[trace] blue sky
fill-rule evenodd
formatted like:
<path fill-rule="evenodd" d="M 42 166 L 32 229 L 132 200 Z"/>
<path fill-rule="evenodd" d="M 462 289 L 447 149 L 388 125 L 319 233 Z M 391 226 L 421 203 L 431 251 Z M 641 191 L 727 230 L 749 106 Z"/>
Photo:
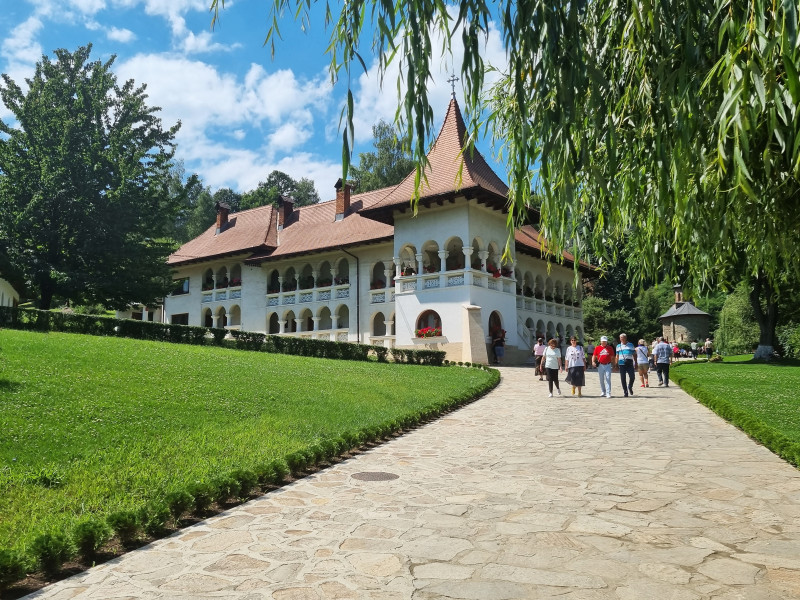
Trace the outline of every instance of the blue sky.
<path fill-rule="evenodd" d="M 57 48 L 74 49 L 92 42 L 92 59 L 105 60 L 116 54 L 114 69 L 120 82 L 130 78 L 147 85 L 151 105 L 162 107 L 160 116 L 167 127 L 181 120 L 176 157 L 184 162 L 187 173 L 197 172 L 212 191 L 225 186 L 241 192 L 252 189 L 272 171 L 281 170 L 296 178 L 311 177 L 323 201 L 334 197 L 333 185 L 341 174 L 341 140 L 339 117 L 346 90 L 343 82 L 331 86 L 326 51 L 331 31 L 325 30 L 321 12 L 305 34 L 290 17 L 282 22 L 283 40 L 278 43 L 274 59 L 263 44 L 267 29 L 269 0 L 228 0 L 215 27 L 211 30 L 210 0 L 5 0 L 0 17 L 0 72 L 7 73 L 21 86 L 32 73 L 36 62 Z M 396 69 L 389 74 L 381 91 L 374 59 L 365 74 L 359 65 L 352 77 L 357 110 L 356 153 L 371 150 L 372 125 L 382 118 L 391 123 L 396 106 Z M 446 80 L 453 64 L 460 65 L 461 55 L 441 59 L 441 70 L 429 90 L 439 128 L 452 90 Z M 484 60 L 496 63 L 504 58 L 498 34 L 493 29 L 485 45 Z M 491 150 L 486 140 L 478 149 L 490 160 Z M 0 119 L 10 122 L 10 113 L 0 103 Z M 502 167 L 492 163 L 501 177 L 506 178 Z"/>

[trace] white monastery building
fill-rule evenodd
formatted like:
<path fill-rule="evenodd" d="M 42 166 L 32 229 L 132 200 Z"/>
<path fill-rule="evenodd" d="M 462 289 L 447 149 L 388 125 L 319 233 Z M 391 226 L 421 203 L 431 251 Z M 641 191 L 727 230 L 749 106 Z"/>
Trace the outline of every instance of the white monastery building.
<path fill-rule="evenodd" d="M 347 182 L 336 182 L 336 199 L 295 209 L 291 198 L 282 197 L 276 206 L 266 206 L 231 214 L 225 205 L 218 205 L 216 224 L 172 254 L 167 261 L 175 270 L 176 290 L 164 300 L 165 322 L 236 329 L 280 335 L 411 348 L 445 349 L 449 360 L 488 363 L 490 335 L 498 326 L 506 331 L 506 358 L 513 362 L 525 361 L 537 336 L 582 339 L 581 286 L 575 286 L 573 257 L 565 253 L 563 264 L 545 262 L 539 234 L 531 225 L 517 229 L 509 263 L 500 263 L 507 238 L 507 187 L 476 150 L 464 153 L 465 125 L 457 103 L 453 98 L 438 136 L 429 153 L 416 216 L 410 202 L 414 194 L 414 171 L 395 187 L 355 194 Z M 582 263 L 578 271 L 587 275 L 591 267 Z"/>

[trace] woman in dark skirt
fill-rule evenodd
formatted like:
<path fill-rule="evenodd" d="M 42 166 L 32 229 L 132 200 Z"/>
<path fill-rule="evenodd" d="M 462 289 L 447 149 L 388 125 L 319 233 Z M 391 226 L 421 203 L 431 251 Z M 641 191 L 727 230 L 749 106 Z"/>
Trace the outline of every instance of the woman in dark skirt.
<path fill-rule="evenodd" d="M 570 345 L 567 349 L 565 355 L 565 359 L 567 370 L 566 382 L 572 386 L 572 395 L 575 395 L 577 389 L 578 396 L 582 397 L 581 389 L 585 384 L 585 371 L 586 365 L 584 352 L 583 348 L 579 345 L 577 340 L 574 336 L 570 338 Z"/>

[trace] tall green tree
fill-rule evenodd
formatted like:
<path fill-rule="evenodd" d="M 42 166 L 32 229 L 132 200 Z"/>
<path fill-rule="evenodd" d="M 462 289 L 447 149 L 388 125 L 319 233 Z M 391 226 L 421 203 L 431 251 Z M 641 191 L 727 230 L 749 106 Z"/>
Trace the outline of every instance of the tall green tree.
<path fill-rule="evenodd" d="M 297 181 L 283 171 L 273 170 L 267 177 L 265 181 L 261 181 L 255 189 L 242 194 L 240 206 L 242 210 L 263 206 L 270 204 L 276 204 L 279 196 L 293 197 L 296 207 L 318 203 L 320 199 L 312 180 L 305 178 Z"/>
<path fill-rule="evenodd" d="M 357 181 L 357 192 L 364 192 L 384 188 L 398 184 L 410 173 L 414 170 L 416 165 L 410 153 L 405 150 L 393 126 L 381 120 L 372 127 L 374 152 L 359 153 L 359 164 L 351 167 L 351 177 Z"/>
<path fill-rule="evenodd" d="M 154 108 L 146 104 L 145 86 L 137 86 L 130 80 L 119 86 L 112 70 L 113 58 L 104 63 L 90 61 L 91 44 L 72 52 L 57 49 L 54 62 L 44 55 L 27 84 L 26 92 L 5 73 L 0 84 L 0 97 L 17 122 L 0 124 L 0 238 L 7 240 L 9 260 L 24 273 L 34 293 L 38 293 L 40 308 L 49 308 L 55 296 L 83 303 L 98 303 L 119 307 L 131 301 L 151 302 L 170 289 L 171 276 L 164 260 L 174 246 L 167 237 L 174 224 L 179 205 L 168 192 L 167 180 L 174 149 L 174 136 L 180 124 L 164 130 Z"/>
<path fill-rule="evenodd" d="M 379 78 L 399 62 L 397 123 L 419 166 L 423 163 L 434 120 L 427 89 L 442 47 L 432 33 L 443 32 L 445 51 L 460 43 L 464 57 L 461 66 L 467 116 L 488 114 L 487 124 L 508 163 L 512 227 L 532 205 L 541 211 L 540 227 L 557 257 L 564 248 L 581 257 L 603 257 L 613 264 L 618 244 L 630 232 L 636 248 L 629 266 L 633 279 L 658 281 L 666 274 L 697 290 L 734 284 L 744 275 L 766 311 L 755 310 L 760 326 L 759 354 L 769 354 L 775 343 L 776 308 L 784 280 L 798 281 L 800 234 L 800 48 L 796 0 L 685 0 L 594 2 L 583 0 L 505 0 L 495 3 L 466 0 L 443 2 L 356 0 L 342 4 L 338 14 L 326 10 L 326 22 L 331 21 L 331 78 L 355 82 L 352 69 L 364 65 L 362 43 L 377 55 Z M 508 58 L 492 94 L 482 95 L 486 66 L 479 52 L 491 20 L 498 26 Z M 267 43 L 274 45 L 284 12 L 306 23 L 315 0 L 271 0 Z M 344 110 L 343 165 L 346 176 L 352 144 L 354 103 L 350 89 Z M 477 119 L 470 119 L 471 140 L 479 129 Z M 212 0 L 216 12 L 224 2 Z"/>

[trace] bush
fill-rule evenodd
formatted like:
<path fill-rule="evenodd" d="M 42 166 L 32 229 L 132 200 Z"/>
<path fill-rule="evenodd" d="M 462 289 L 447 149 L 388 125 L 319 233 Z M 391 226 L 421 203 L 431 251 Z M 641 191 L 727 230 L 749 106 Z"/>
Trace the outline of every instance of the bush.
<path fill-rule="evenodd" d="M 156 538 L 161 537 L 167 532 L 166 525 L 172 515 L 170 509 L 166 504 L 156 503 L 143 508 L 141 512 L 141 521 L 146 534 Z"/>
<path fill-rule="evenodd" d="M 140 524 L 139 516 L 135 511 L 125 510 L 122 510 L 111 513 L 107 519 L 108 524 L 119 537 L 123 544 L 130 543 L 136 536 L 139 530 Z"/>
<path fill-rule="evenodd" d="M 800 358 L 800 324 L 791 322 L 786 325 L 778 327 L 776 330 L 777 337 L 785 357 L 794 358 Z"/>
<path fill-rule="evenodd" d="M 18 554 L 9 550 L 0 549 L 0 590 L 19 580 L 24 578 L 26 574 L 26 567 L 23 558 Z"/>
<path fill-rule="evenodd" d="M 214 480 L 211 485 L 214 490 L 214 499 L 223 502 L 231 498 L 238 498 L 239 494 L 241 490 L 239 482 L 231 475 L 225 475 Z"/>
<path fill-rule="evenodd" d="M 95 556 L 98 549 L 111 537 L 112 533 L 106 522 L 96 517 L 89 517 L 80 521 L 75 527 L 73 531 L 73 538 L 79 554 L 88 561 L 91 561 Z"/>
<path fill-rule="evenodd" d="M 275 474 L 276 479 L 272 482 L 276 484 L 280 484 L 290 473 L 290 469 L 285 461 L 281 460 L 272 460 L 272 468 Z"/>
<path fill-rule="evenodd" d="M 194 503 L 194 499 L 188 491 L 180 490 L 167 494 L 165 501 L 171 516 L 177 522 L 185 512 L 191 509 Z"/>
<path fill-rule="evenodd" d="M 238 469 L 231 474 L 231 476 L 238 484 L 239 489 L 238 494 L 242 497 L 246 497 L 258 485 L 259 478 L 254 471 L 243 469 Z"/>
<path fill-rule="evenodd" d="M 305 454 L 300 451 L 296 451 L 288 454 L 284 457 L 286 464 L 293 475 L 297 475 L 305 469 L 307 465 L 307 460 Z"/>
<path fill-rule="evenodd" d="M 58 531 L 41 534 L 33 540 L 31 548 L 32 553 L 37 559 L 40 567 L 47 575 L 51 576 L 57 573 L 65 561 L 72 557 L 73 553 L 73 547 L 65 533 Z"/>
<path fill-rule="evenodd" d="M 190 485 L 187 491 L 194 498 L 194 508 L 197 513 L 203 513 L 208 510 L 215 500 L 215 491 L 211 485 L 205 482 L 197 482 L 191 485 Z"/>

